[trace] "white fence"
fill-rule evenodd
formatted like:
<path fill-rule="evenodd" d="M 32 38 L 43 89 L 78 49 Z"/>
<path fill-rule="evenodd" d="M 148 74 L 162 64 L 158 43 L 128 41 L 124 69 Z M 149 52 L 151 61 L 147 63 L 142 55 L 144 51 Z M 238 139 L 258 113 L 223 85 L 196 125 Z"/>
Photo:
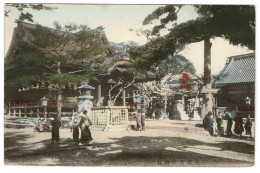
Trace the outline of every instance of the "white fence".
<path fill-rule="evenodd" d="M 89 115 L 92 121 L 94 126 L 103 128 L 105 130 L 123 130 L 127 129 L 128 123 L 128 111 L 127 107 L 121 106 L 103 106 L 99 107 L 92 107 Z"/>

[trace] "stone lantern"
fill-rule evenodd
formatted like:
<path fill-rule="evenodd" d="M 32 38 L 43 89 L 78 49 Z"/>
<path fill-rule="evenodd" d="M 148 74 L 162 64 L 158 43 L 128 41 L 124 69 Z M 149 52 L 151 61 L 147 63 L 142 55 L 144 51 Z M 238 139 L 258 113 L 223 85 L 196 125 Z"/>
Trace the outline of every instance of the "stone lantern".
<path fill-rule="evenodd" d="M 91 96 L 91 90 L 93 90 L 96 88 L 91 86 L 86 82 L 84 83 L 80 86 L 78 88 L 81 92 L 81 96 L 78 97 L 80 100 L 78 107 L 78 115 L 80 115 L 84 110 L 88 110 L 89 111 L 93 106 L 93 102 L 91 101 L 93 98 L 93 96 Z"/>

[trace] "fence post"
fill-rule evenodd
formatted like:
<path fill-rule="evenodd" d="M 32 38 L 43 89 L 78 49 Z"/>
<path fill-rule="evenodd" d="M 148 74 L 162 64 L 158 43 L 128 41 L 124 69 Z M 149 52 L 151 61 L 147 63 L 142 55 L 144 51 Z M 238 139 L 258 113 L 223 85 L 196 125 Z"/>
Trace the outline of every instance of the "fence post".
<path fill-rule="evenodd" d="M 39 114 L 39 108 L 37 108 L 37 117 L 39 118 L 40 117 Z"/>
<path fill-rule="evenodd" d="M 106 112 L 106 128 L 105 126 L 106 131 L 108 131 L 110 122 L 110 116 L 111 112 L 110 108 L 105 108 Z"/>
<path fill-rule="evenodd" d="M 13 112 L 14 116 L 16 116 L 16 109 L 14 107 Z"/>

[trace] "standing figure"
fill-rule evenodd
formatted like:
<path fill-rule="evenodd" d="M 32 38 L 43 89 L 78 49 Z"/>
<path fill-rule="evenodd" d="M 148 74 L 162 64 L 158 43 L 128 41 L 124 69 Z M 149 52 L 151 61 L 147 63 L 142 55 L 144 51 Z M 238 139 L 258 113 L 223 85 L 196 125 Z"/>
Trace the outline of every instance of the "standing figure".
<path fill-rule="evenodd" d="M 79 138 L 79 130 L 78 123 L 79 125 L 78 120 L 78 118 L 75 117 L 73 120 L 73 123 L 71 125 L 71 131 L 73 131 L 73 138 L 74 142 L 77 142 Z"/>
<path fill-rule="evenodd" d="M 58 144 L 59 142 L 59 129 L 61 126 L 61 121 L 57 118 L 59 117 L 55 116 L 53 121 L 51 122 L 52 128 L 52 142 L 53 144 L 55 140 Z"/>
<path fill-rule="evenodd" d="M 136 114 L 137 128 L 139 131 L 142 131 L 142 127 L 141 118 L 141 111 L 139 108 L 138 111 Z"/>
<path fill-rule="evenodd" d="M 83 116 L 82 116 L 78 126 L 80 127 L 81 131 L 81 135 L 80 140 L 83 141 L 89 142 L 89 141 L 93 140 L 90 129 L 89 128 L 90 125 L 91 127 L 92 123 L 90 119 L 87 114 L 89 112 L 86 110 L 83 111 Z"/>
<path fill-rule="evenodd" d="M 250 113 L 247 118 L 247 120 L 245 124 L 246 135 L 250 135 L 250 138 L 252 138 L 252 134 L 251 130 L 252 126 L 252 122 L 250 118 Z"/>
<path fill-rule="evenodd" d="M 214 122 L 212 118 L 211 119 L 211 115 L 213 115 L 213 114 L 210 110 L 207 115 L 204 117 L 203 122 L 204 128 L 208 130 L 211 136 L 213 136 L 214 132 Z"/>
<path fill-rule="evenodd" d="M 39 125 L 39 132 L 41 132 L 45 131 L 44 126 L 45 128 L 45 121 L 46 120 L 42 119 Z"/>
<path fill-rule="evenodd" d="M 237 115 L 235 118 L 235 125 L 234 132 L 239 135 L 240 135 L 240 138 L 242 136 L 242 132 L 244 132 L 244 128 L 243 125 L 244 123 L 242 118 L 241 115 Z"/>
<path fill-rule="evenodd" d="M 37 122 L 34 128 L 34 133 L 35 131 L 40 132 L 40 125 L 41 121 L 40 117 L 37 121 Z"/>
<path fill-rule="evenodd" d="M 232 117 L 231 113 L 227 112 L 227 110 L 224 110 L 224 115 L 225 113 L 224 118 L 226 121 L 227 119 L 227 134 L 228 136 L 232 135 L 232 130 L 231 132 L 233 122 L 232 121 Z"/>
<path fill-rule="evenodd" d="M 145 106 L 142 106 L 141 113 L 141 118 L 142 130 L 145 130 L 145 122 L 146 114 L 146 110 Z"/>
<path fill-rule="evenodd" d="M 221 112 L 219 112 L 217 116 L 216 121 L 217 126 L 218 136 L 224 136 L 224 127 L 222 127 L 223 122 L 221 114 Z"/>

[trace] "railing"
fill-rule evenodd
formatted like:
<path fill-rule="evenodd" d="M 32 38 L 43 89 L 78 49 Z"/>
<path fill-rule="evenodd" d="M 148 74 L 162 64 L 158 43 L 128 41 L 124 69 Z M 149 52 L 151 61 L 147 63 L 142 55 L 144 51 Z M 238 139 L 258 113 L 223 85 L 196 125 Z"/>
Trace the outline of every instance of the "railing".
<path fill-rule="evenodd" d="M 41 106 L 41 100 L 35 100 L 33 101 L 23 101 L 13 102 L 9 102 L 9 108 L 25 107 L 34 107 Z M 57 104 L 57 100 L 53 99 L 49 99 L 51 100 L 48 100 L 48 105 L 52 106 L 56 106 Z"/>
<path fill-rule="evenodd" d="M 44 112 L 43 107 L 39 106 L 34 106 L 36 107 L 29 107 L 31 108 L 25 107 L 12 107 L 8 108 L 8 110 L 7 115 L 17 117 L 44 117 Z M 48 108 L 47 106 L 46 113 L 46 117 L 52 117 L 53 115 L 57 115 L 57 111 L 52 110 L 48 110 Z M 70 109 L 73 111 L 69 112 L 61 112 L 61 116 L 70 116 L 74 115 L 74 109 Z"/>
<path fill-rule="evenodd" d="M 103 106 L 99 107 L 95 107 L 91 108 L 90 114 L 89 114 L 94 126 L 96 126 L 104 128 L 104 130 L 112 130 L 119 129 L 117 130 L 123 129 L 127 129 L 128 123 L 128 111 L 127 107 L 121 106 Z"/>

